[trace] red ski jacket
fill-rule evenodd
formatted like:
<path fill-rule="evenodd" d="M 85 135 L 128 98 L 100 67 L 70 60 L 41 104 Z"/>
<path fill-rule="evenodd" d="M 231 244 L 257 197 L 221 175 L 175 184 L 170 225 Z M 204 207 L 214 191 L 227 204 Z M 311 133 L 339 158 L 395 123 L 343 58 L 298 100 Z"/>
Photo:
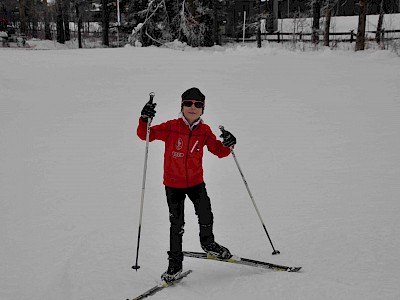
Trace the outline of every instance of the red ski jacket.
<path fill-rule="evenodd" d="M 177 188 L 185 188 L 194 186 L 204 182 L 203 177 L 203 169 L 202 165 L 203 151 L 203 147 L 206 145 L 209 151 L 220 158 L 227 157 L 230 153 L 230 149 L 222 144 L 211 131 L 210 127 L 201 121 L 198 125 L 191 130 L 182 118 L 168 121 L 159 125 L 151 126 L 149 141 L 160 140 L 165 142 L 164 163 L 164 175 L 163 182 L 165 186 Z M 143 140 L 146 140 L 147 123 L 140 118 L 137 130 L 137 136 Z"/>

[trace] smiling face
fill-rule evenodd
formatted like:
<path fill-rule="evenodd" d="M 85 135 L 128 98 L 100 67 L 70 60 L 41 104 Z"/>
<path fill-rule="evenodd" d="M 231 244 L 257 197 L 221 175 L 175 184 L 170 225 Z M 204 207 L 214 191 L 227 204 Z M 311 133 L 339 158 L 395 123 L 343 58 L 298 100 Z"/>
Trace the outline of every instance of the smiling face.
<path fill-rule="evenodd" d="M 189 123 L 191 125 L 199 119 L 203 113 L 203 102 L 199 101 L 189 100 L 183 101 L 182 112 L 184 116 Z"/>

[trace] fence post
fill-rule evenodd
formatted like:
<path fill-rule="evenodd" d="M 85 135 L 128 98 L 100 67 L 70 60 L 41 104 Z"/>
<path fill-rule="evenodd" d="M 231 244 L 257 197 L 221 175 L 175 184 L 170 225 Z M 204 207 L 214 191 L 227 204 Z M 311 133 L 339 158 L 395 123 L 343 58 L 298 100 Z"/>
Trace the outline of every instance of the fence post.
<path fill-rule="evenodd" d="M 350 43 L 353 43 L 354 39 L 354 30 L 350 30 L 350 36 L 351 34 L 350 39 Z"/>

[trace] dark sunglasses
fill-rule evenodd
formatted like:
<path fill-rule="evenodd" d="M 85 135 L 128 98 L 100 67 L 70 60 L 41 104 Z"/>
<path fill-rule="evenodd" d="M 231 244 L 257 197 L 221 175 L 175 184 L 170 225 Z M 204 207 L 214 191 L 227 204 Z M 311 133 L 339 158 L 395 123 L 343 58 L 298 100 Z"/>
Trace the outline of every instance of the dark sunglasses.
<path fill-rule="evenodd" d="M 202 101 L 190 100 L 184 100 L 183 102 L 182 100 L 182 105 L 186 107 L 190 107 L 194 104 L 196 108 L 202 108 L 204 107 L 204 103 Z"/>

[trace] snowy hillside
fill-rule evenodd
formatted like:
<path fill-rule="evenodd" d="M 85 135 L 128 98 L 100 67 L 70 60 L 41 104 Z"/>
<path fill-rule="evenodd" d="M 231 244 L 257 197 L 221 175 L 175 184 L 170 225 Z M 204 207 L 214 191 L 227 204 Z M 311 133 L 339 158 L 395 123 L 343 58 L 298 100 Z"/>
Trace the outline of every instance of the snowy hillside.
<path fill-rule="evenodd" d="M 181 92 L 195 85 L 205 93 L 207 104 L 204 119 L 217 135 L 222 124 L 238 138 L 236 153 L 275 246 L 282 254 L 274 256 L 231 156 L 220 160 L 207 152 L 204 159 L 205 177 L 214 212 L 216 240 L 238 255 L 270 262 L 304 267 L 301 273 L 277 272 L 186 258 L 183 267 L 194 271 L 180 284 L 156 294 L 152 299 L 336 299 L 399 299 L 400 239 L 400 120 L 400 59 L 387 51 L 357 53 L 327 50 L 309 53 L 288 52 L 267 48 L 239 48 L 180 51 L 156 48 L 26 51 L 0 49 L 1 72 L 0 77 L 0 300 L 112 300 L 132 298 L 153 286 L 167 266 L 168 214 L 162 182 L 163 145 L 159 141 L 150 144 L 147 185 L 138 273 L 130 268 L 134 264 L 145 144 L 136 137 L 136 127 L 140 111 L 153 90 L 158 104 L 155 124 L 178 116 Z M 198 230 L 192 205 L 187 201 L 184 246 L 186 250 L 199 251 Z"/>

